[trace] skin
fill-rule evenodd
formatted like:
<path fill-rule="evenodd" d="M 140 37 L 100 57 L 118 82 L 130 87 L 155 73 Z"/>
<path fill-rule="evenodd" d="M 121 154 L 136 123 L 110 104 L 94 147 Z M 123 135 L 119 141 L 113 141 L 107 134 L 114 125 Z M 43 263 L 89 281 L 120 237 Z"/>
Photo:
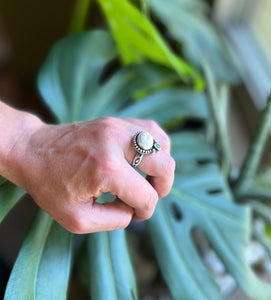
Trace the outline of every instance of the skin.
<path fill-rule="evenodd" d="M 133 119 L 121 119 L 108 117 L 86 122 L 78 122 L 61 125 L 52 125 L 44 123 L 34 115 L 16 110 L 0 101 L 0 174 L 16 184 L 28 192 L 38 205 L 69 231 L 76 233 L 85 233 L 126 228 L 131 220 L 145 220 L 151 217 L 153 213 L 158 200 L 168 194 L 173 183 L 175 163 L 170 154 L 170 141 L 167 135 L 154 121 Z M 162 147 L 161 151 L 155 154 L 145 155 L 138 169 L 148 175 L 145 179 L 130 165 L 136 153 L 132 145 L 132 137 L 139 130 L 147 131 L 152 134 Z M 110 203 L 100 204 L 95 201 L 103 192 L 109 192 L 116 196 L 116 200 Z"/>

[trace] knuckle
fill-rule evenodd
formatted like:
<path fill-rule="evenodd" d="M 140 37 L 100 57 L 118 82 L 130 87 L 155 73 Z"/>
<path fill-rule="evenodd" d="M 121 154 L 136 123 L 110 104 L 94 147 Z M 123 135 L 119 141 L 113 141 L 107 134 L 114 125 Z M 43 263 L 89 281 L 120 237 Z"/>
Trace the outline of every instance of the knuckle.
<path fill-rule="evenodd" d="M 71 216 L 71 218 L 69 220 L 69 225 L 65 228 L 67 229 L 71 232 L 75 234 L 82 234 L 87 233 L 88 229 L 85 223 L 82 219 Z"/>
<path fill-rule="evenodd" d="M 101 166 L 102 173 L 111 174 L 116 173 L 116 172 L 119 168 L 119 164 L 117 158 L 114 156 L 109 153 L 111 152 L 109 152 L 104 155 L 102 155 L 101 159 L 101 163 L 100 168 Z"/>
<path fill-rule="evenodd" d="M 161 143 L 163 150 L 164 148 L 164 150 L 169 152 L 171 147 L 171 141 L 168 135 L 166 134 L 162 134 L 164 135 L 159 138 L 161 139 L 160 142 Z"/>
<path fill-rule="evenodd" d="M 102 117 L 101 120 L 102 123 L 107 124 L 111 124 L 116 122 L 117 120 L 117 118 L 110 116 L 105 116 L 107 117 Z"/>
<path fill-rule="evenodd" d="M 169 194 L 171 188 L 171 184 L 169 184 L 168 187 L 159 192 L 159 198 L 161 199 L 165 197 Z"/>
<path fill-rule="evenodd" d="M 131 218 L 127 217 L 122 217 L 124 218 L 120 218 L 118 223 L 114 225 L 115 226 L 111 229 L 114 230 L 123 229 L 127 227 L 128 227 L 129 223 L 130 225 Z"/>
<path fill-rule="evenodd" d="M 154 211 L 156 205 L 158 201 L 158 195 L 155 193 L 153 193 L 146 199 L 145 203 L 144 212 L 144 219 L 149 219 L 152 215 Z"/>
<path fill-rule="evenodd" d="M 121 228 L 127 228 L 129 225 L 131 221 L 131 218 L 126 217 L 128 218 L 122 220 L 122 223 Z"/>
<path fill-rule="evenodd" d="M 111 117 L 104 117 L 102 121 L 99 129 L 101 137 L 103 138 L 105 142 L 109 140 L 113 137 L 119 136 L 120 134 L 120 130 L 119 121 L 117 118 Z"/>
<path fill-rule="evenodd" d="M 168 158 L 163 161 L 163 167 L 164 167 L 163 169 L 165 170 L 166 174 L 173 174 L 175 170 L 176 163 L 174 159 L 170 156 L 168 156 Z"/>
<path fill-rule="evenodd" d="M 146 127 L 147 125 L 148 129 L 153 130 L 158 128 L 159 127 L 157 123 L 153 120 L 146 120 Z"/>

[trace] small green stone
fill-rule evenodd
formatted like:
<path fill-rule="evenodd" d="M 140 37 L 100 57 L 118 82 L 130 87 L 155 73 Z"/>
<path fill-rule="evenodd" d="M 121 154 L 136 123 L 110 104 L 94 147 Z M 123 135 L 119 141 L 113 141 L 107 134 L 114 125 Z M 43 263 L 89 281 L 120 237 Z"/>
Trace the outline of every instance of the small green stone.
<path fill-rule="evenodd" d="M 154 146 L 158 152 L 159 151 L 161 150 L 161 145 L 157 143 L 155 143 Z"/>

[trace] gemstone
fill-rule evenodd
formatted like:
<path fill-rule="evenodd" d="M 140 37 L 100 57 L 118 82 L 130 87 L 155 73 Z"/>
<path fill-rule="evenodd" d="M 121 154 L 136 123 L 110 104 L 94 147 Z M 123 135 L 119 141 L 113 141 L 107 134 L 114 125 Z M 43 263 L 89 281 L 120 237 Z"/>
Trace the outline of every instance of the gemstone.
<path fill-rule="evenodd" d="M 153 137 L 147 132 L 140 132 L 137 138 L 138 145 L 143 149 L 146 150 L 151 149 L 153 146 Z"/>
<path fill-rule="evenodd" d="M 161 149 L 161 145 L 156 142 L 154 144 L 154 148 L 158 151 L 162 150 Z"/>

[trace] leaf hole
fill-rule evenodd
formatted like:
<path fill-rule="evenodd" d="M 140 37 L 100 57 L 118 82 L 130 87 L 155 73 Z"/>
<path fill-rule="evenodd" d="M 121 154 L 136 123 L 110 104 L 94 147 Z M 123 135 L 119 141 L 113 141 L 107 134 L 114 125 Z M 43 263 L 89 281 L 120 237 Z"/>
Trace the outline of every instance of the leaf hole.
<path fill-rule="evenodd" d="M 119 65 L 119 61 L 117 59 L 113 59 L 107 63 L 103 69 L 103 70 L 99 79 L 99 84 L 101 85 L 107 81 L 114 73 L 118 67 Z"/>
<path fill-rule="evenodd" d="M 211 195 L 216 195 L 222 193 L 222 189 L 221 188 L 217 188 L 215 189 L 211 189 L 206 192 Z"/>
<path fill-rule="evenodd" d="M 171 208 L 172 214 L 175 220 L 179 222 L 181 221 L 183 216 L 182 217 L 182 213 L 178 205 L 174 202 L 171 203 Z"/>
<path fill-rule="evenodd" d="M 182 129 L 187 130 L 203 130 L 205 129 L 205 125 L 203 121 L 201 119 L 197 118 L 189 118 L 188 120 L 187 118 L 183 124 Z"/>
<path fill-rule="evenodd" d="M 223 299 L 228 298 L 235 290 L 237 286 L 235 279 L 231 276 L 219 255 L 208 239 L 205 232 L 197 227 L 192 228 L 190 233 L 195 247 L 198 255 L 206 269 L 213 278 L 219 287 L 220 293 Z"/>
<path fill-rule="evenodd" d="M 211 160 L 209 159 L 197 159 L 197 164 L 200 166 L 205 165 L 211 163 Z"/>

